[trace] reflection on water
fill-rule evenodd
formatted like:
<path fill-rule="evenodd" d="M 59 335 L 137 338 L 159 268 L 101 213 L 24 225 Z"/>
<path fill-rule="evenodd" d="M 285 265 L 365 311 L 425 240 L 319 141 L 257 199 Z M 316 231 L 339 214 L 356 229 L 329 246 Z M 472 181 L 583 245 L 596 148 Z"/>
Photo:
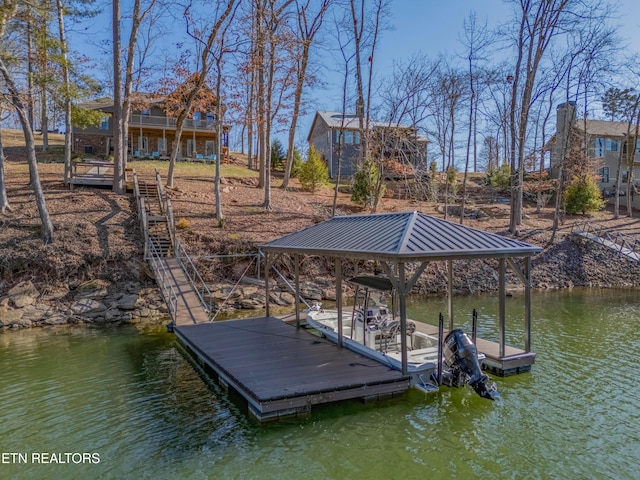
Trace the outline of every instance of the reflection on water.
<path fill-rule="evenodd" d="M 165 333 L 162 325 L 143 334 L 132 327 L 113 329 L 68 328 L 0 333 L 1 453 L 98 452 L 99 464 L 0 463 L 0 478 L 350 478 L 582 478 L 635 478 L 640 455 L 637 370 L 640 344 L 636 331 L 640 318 L 640 298 L 637 290 L 579 290 L 569 293 L 535 293 L 533 300 L 532 348 L 538 354 L 532 373 L 496 379 L 502 398 L 490 403 L 468 389 L 447 389 L 428 396 L 413 390 L 400 398 L 367 405 L 354 401 L 315 407 L 310 418 L 259 426 L 226 392 L 200 376 L 178 349 L 173 336 Z M 470 312 L 475 307 L 479 312 L 481 337 L 496 335 L 497 300 L 484 297 L 458 297 L 454 301 L 456 326 L 470 330 Z M 411 300 L 410 317 L 433 323 L 446 307 L 443 299 Z M 508 343 L 522 342 L 522 299 L 517 296 L 508 299 Z"/>

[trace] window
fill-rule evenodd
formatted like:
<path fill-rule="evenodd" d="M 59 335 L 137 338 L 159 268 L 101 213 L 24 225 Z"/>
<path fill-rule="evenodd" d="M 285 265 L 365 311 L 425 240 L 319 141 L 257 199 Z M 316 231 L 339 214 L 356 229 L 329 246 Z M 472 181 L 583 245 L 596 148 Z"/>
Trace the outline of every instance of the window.
<path fill-rule="evenodd" d="M 603 167 L 598 172 L 601 177 L 601 182 L 604 183 L 609 183 L 609 167 Z"/>
<path fill-rule="evenodd" d="M 604 139 L 602 138 L 596 138 L 595 141 L 595 153 L 596 157 L 603 157 L 604 155 Z"/>
<path fill-rule="evenodd" d="M 158 152 L 166 152 L 167 150 L 167 146 L 166 148 L 167 143 L 166 142 L 166 138 L 158 138 L 157 148 Z"/>
<path fill-rule="evenodd" d="M 187 139 L 187 149 L 186 154 L 189 156 L 194 156 L 196 153 L 195 147 L 195 143 L 193 139 Z"/>
<path fill-rule="evenodd" d="M 345 130 L 342 135 L 342 144 L 360 144 L 360 132 L 354 131 Z M 338 143 L 340 142 L 340 131 L 336 129 L 335 134 L 335 142 Z"/>
<path fill-rule="evenodd" d="M 608 138 L 605 143 L 605 150 L 608 151 L 618 151 L 620 142 L 619 140 L 610 139 Z"/>
<path fill-rule="evenodd" d="M 349 131 L 345 131 L 344 134 L 344 143 L 347 144 L 353 144 L 353 132 Z"/>
<path fill-rule="evenodd" d="M 147 108 L 148 109 L 145 109 L 141 110 L 141 115 L 146 116 L 150 116 L 151 112 L 151 110 Z"/>
<path fill-rule="evenodd" d="M 215 114 L 211 113 L 207 113 L 206 116 L 206 121 L 208 126 L 210 126 L 214 124 L 215 122 L 215 118 L 216 118 Z"/>
<path fill-rule="evenodd" d="M 108 116 L 104 116 L 102 119 L 100 126 L 100 130 L 108 130 L 109 128 L 109 118 Z"/>
<path fill-rule="evenodd" d="M 201 113 L 199 112 L 194 112 L 193 115 L 193 119 L 196 120 L 200 120 L 201 118 Z"/>
<path fill-rule="evenodd" d="M 640 153 L 640 140 L 639 138 L 636 142 L 636 146 L 635 153 Z"/>

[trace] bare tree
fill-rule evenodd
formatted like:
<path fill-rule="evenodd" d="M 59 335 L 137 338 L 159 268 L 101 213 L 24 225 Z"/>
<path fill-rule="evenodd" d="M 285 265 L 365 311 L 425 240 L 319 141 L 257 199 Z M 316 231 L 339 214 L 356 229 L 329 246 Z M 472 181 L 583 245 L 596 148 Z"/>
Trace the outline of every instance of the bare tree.
<path fill-rule="evenodd" d="M 517 57 L 514 69 L 511 96 L 510 122 L 511 150 L 510 154 L 511 172 L 511 206 L 509 231 L 515 233 L 522 220 L 524 163 L 525 159 L 525 148 L 529 123 L 529 115 L 534 88 L 540 64 L 554 37 L 569 27 L 568 22 L 573 19 L 569 8 L 575 4 L 577 8 L 578 2 L 573 0 L 512 0 L 516 5 L 519 26 L 516 39 Z"/>
<path fill-rule="evenodd" d="M 307 74 L 310 51 L 311 46 L 316 35 L 320 29 L 326 12 L 330 4 L 331 0 L 321 0 L 319 7 L 315 15 L 308 13 L 313 0 L 306 0 L 304 4 L 297 0 L 296 1 L 298 36 L 296 43 L 298 48 L 296 58 L 297 62 L 293 109 L 289 130 L 287 155 L 284 178 L 282 186 L 283 189 L 287 189 L 293 161 L 295 133 L 301 106 L 303 89 L 305 83 L 309 83 L 309 78 Z"/>
<path fill-rule="evenodd" d="M 185 95 L 183 103 L 184 107 L 180 111 L 176 119 L 176 130 L 171 152 L 167 183 L 167 187 L 173 187 L 175 164 L 177 157 L 185 119 L 191 110 L 193 103 L 200 94 L 201 90 L 212 67 L 211 55 L 214 44 L 218 37 L 218 35 L 232 13 L 235 4 L 235 0 L 227 0 L 226 3 L 221 1 L 218 5 L 219 10 L 217 18 L 208 35 L 206 40 L 194 36 L 197 42 L 202 44 L 202 52 L 200 58 L 200 69 L 197 75 L 194 75 L 194 80 L 190 86 L 189 90 Z M 189 20 L 189 12 L 187 8 L 185 15 Z M 220 102 L 219 97 L 216 101 Z"/>
<path fill-rule="evenodd" d="M 471 152 L 472 139 L 474 148 L 474 171 L 476 171 L 476 163 L 477 153 L 476 149 L 477 141 L 476 137 L 477 127 L 477 113 L 479 100 L 477 91 L 478 87 L 476 68 L 476 62 L 483 59 L 484 51 L 492 42 L 492 39 L 488 32 L 486 21 L 482 24 L 478 25 L 475 13 L 471 13 L 468 18 L 464 23 L 465 36 L 463 42 L 467 50 L 469 93 L 468 109 L 469 107 L 467 142 L 465 156 L 465 164 L 463 176 L 462 195 L 460 211 L 460 223 L 464 222 L 464 215 L 466 195 L 467 177 Z"/>

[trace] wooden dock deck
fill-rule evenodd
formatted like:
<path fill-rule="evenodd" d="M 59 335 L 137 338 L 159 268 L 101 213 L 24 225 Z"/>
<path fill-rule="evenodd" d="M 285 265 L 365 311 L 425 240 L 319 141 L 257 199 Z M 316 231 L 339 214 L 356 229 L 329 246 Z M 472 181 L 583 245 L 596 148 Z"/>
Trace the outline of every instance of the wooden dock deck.
<path fill-rule="evenodd" d="M 250 319 L 224 321 L 192 325 L 177 325 L 174 330 L 180 342 L 184 345 L 207 372 L 225 386 L 231 387 L 247 400 L 249 411 L 261 422 L 288 416 L 308 415 L 313 405 L 355 398 L 368 399 L 382 398 L 400 394 L 409 388 L 409 378 L 385 365 L 338 346 L 303 329 L 296 328 L 274 317 L 263 317 Z"/>

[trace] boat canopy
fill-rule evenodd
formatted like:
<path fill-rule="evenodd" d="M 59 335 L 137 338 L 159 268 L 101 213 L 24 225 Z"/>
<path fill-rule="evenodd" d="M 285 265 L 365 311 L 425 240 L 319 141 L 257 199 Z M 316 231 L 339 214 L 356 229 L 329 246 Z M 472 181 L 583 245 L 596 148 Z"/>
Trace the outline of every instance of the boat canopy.
<path fill-rule="evenodd" d="M 357 276 L 349 280 L 349 282 L 368 288 L 384 291 L 390 291 L 394 288 L 392 283 L 390 279 L 386 277 L 368 276 Z"/>

